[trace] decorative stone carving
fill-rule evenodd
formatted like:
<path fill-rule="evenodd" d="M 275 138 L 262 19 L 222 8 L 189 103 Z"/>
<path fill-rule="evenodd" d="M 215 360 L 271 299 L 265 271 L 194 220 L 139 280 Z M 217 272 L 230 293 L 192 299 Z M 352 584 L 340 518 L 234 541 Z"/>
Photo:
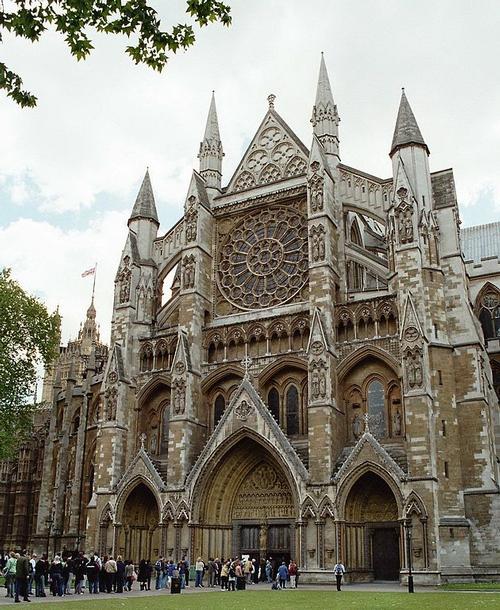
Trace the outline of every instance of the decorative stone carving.
<path fill-rule="evenodd" d="M 407 348 L 404 354 L 407 386 L 411 389 L 417 389 L 423 387 L 423 359 L 422 350 L 418 347 L 412 348 Z"/>
<path fill-rule="evenodd" d="M 107 388 L 105 392 L 106 412 L 106 418 L 109 422 L 116 419 L 116 412 L 118 392 L 116 386 L 112 386 Z"/>
<path fill-rule="evenodd" d="M 179 362 L 176 363 L 174 369 L 176 374 L 181 375 L 185 372 L 185 367 L 184 363 L 179 361 Z"/>
<path fill-rule="evenodd" d="M 311 398 L 314 400 L 325 399 L 327 392 L 326 369 L 327 368 L 326 363 L 322 358 L 317 360 L 313 360 L 310 365 L 311 393 Z"/>
<path fill-rule="evenodd" d="M 354 418 L 352 422 L 352 430 L 354 438 L 357 439 L 361 436 L 363 428 L 362 419 L 359 414 L 354 417 Z"/>
<path fill-rule="evenodd" d="M 130 262 L 130 256 L 125 256 L 123 260 L 122 268 L 118 274 L 119 296 L 119 303 L 124 303 L 130 301 L 130 292 L 131 274 L 131 270 L 129 266 Z"/>
<path fill-rule="evenodd" d="M 310 208 L 313 213 L 315 213 L 323 210 L 324 198 L 323 192 L 324 184 L 324 179 L 320 171 L 320 163 L 314 160 L 311 164 L 311 169 L 313 173 L 308 182 L 310 199 Z"/>
<path fill-rule="evenodd" d="M 419 331 L 418 330 L 415 326 L 410 326 L 405 329 L 404 334 L 404 339 L 409 342 L 413 342 L 417 340 L 420 335 Z"/>
<path fill-rule="evenodd" d="M 310 233 L 311 239 L 311 249 L 313 261 L 316 262 L 323 261 L 325 258 L 325 228 L 322 224 L 311 227 Z"/>
<path fill-rule="evenodd" d="M 195 206 L 196 200 L 195 196 L 190 196 L 188 200 L 189 204 L 188 210 L 185 215 L 185 228 L 186 242 L 188 243 L 196 240 L 197 236 L 198 212 Z"/>
<path fill-rule="evenodd" d="M 324 349 L 324 345 L 323 345 L 322 341 L 316 340 L 311 344 L 311 348 L 310 349 L 311 353 L 315 355 L 319 355 L 323 353 Z"/>
<path fill-rule="evenodd" d="M 414 234 L 413 217 L 414 211 L 413 206 L 408 197 L 408 190 L 401 186 L 396 193 L 399 201 L 395 211 L 395 215 L 397 220 L 397 224 L 399 241 L 402 244 L 410 243 L 414 241 Z"/>
<path fill-rule="evenodd" d="M 243 400 L 234 408 L 235 415 L 237 419 L 245 421 L 252 410 L 252 406 L 247 400 Z"/>
<path fill-rule="evenodd" d="M 196 261 L 194 254 L 188 255 L 183 258 L 183 285 L 184 289 L 194 288 L 195 279 L 195 275 Z"/>
<path fill-rule="evenodd" d="M 172 391 L 172 400 L 174 408 L 175 415 L 183 414 L 185 411 L 185 397 L 186 385 L 184 379 L 176 379 L 173 384 Z"/>
<path fill-rule="evenodd" d="M 402 419 L 401 414 L 399 410 L 398 409 L 394 415 L 393 422 L 393 432 L 395 436 L 400 436 L 402 431 Z"/>

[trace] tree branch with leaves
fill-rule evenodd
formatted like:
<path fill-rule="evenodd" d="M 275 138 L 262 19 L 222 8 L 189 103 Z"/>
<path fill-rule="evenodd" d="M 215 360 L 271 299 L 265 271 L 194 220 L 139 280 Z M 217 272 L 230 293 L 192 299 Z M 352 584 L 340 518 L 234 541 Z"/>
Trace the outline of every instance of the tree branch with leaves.
<path fill-rule="evenodd" d="M 25 439 L 31 428 L 33 411 L 36 407 L 34 397 L 37 375 L 37 367 L 41 364 L 48 366 L 57 358 L 60 332 L 60 318 L 57 312 L 50 314 L 40 300 L 26 293 L 23 289 L 11 276 L 10 270 L 5 269 L 0 272 L 0 459 L 11 456 L 15 451 L 19 443 Z"/>
<path fill-rule="evenodd" d="M 0 43 L 5 32 L 37 43 L 44 32 L 52 28 L 64 37 L 71 53 L 79 60 L 85 60 L 94 48 L 88 32 L 93 29 L 100 33 L 124 35 L 134 39 L 134 43 L 127 46 L 126 51 L 136 64 L 142 63 L 160 72 L 166 66 L 169 54 L 188 49 L 196 41 L 193 25 L 184 23 L 172 26 L 168 31 L 162 29 L 161 21 L 155 9 L 150 6 L 146 0 L 103 0 L 99 1 L 83 0 L 0 0 Z M 225 3 L 215 0 L 187 0 L 186 12 L 200 28 L 214 22 L 229 26 L 231 22 L 230 7 Z M 4 63 L 0 62 L 0 88 L 22 107 L 35 107 L 37 102 L 37 96 L 23 88 L 22 78 Z"/>

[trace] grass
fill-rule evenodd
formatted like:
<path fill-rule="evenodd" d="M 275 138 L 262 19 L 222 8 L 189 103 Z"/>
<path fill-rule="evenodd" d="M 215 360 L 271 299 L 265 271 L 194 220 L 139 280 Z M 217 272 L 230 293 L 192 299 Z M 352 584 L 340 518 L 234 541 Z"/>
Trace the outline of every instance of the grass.
<path fill-rule="evenodd" d="M 285 610 L 298 608 L 320 610 L 340 609 L 385 610 L 399 608 L 425 610 L 433 609 L 460 610 L 500 608 L 500 595 L 484 593 L 435 592 L 410 594 L 401 592 L 391 593 L 344 591 L 339 593 L 335 591 L 301 590 L 297 591 L 255 591 L 228 593 L 207 593 L 172 595 L 153 595 L 146 597 L 115 597 L 111 598 L 100 595 L 97 601 L 59 602 L 52 604 L 44 604 L 40 607 L 61 610 L 95 609 L 116 610 L 219 610 L 229 609 L 248 610 Z M 3 607 L 15 607 L 9 604 Z"/>

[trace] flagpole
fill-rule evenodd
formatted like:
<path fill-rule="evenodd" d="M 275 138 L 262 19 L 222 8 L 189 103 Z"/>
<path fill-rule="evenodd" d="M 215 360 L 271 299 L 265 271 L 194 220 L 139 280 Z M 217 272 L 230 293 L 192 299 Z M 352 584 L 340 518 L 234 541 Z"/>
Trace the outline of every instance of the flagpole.
<path fill-rule="evenodd" d="M 94 302 L 95 286 L 96 282 L 97 268 L 97 263 L 96 261 L 95 265 L 93 277 L 93 281 L 92 298 L 92 305 Z"/>

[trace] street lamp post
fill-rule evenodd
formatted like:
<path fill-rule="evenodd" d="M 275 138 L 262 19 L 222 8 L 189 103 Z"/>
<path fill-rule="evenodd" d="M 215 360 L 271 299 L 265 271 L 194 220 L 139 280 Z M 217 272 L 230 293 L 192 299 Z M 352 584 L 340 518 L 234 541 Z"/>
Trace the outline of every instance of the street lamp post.
<path fill-rule="evenodd" d="M 46 551 L 47 559 L 49 556 L 49 548 L 50 536 L 54 520 L 53 518 L 47 518 L 46 520 L 47 530 Z"/>
<path fill-rule="evenodd" d="M 411 518 L 407 517 L 405 520 L 406 540 L 407 556 L 408 578 L 408 593 L 414 593 L 414 587 L 412 569 L 412 523 Z"/>

